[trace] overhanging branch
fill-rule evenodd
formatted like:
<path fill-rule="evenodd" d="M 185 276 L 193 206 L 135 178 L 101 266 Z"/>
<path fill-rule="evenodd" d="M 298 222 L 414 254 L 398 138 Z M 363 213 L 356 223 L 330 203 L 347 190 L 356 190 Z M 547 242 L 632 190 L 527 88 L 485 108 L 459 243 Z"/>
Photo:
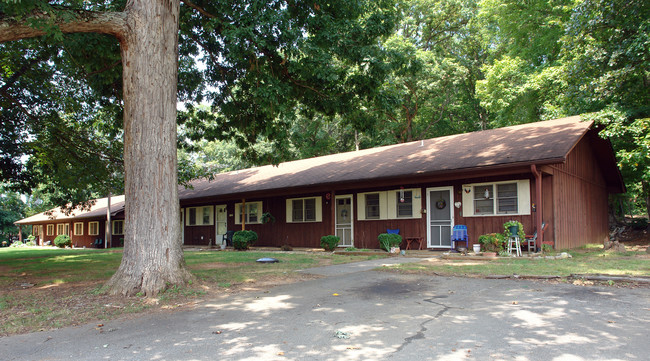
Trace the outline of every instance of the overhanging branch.
<path fill-rule="evenodd" d="M 76 14 L 76 19 L 71 21 L 54 20 L 54 24 L 58 26 L 59 30 L 64 33 L 99 33 L 112 35 L 120 39 L 123 37 L 127 29 L 127 12 L 100 12 L 78 11 Z M 28 20 L 48 20 L 50 16 L 43 13 L 36 13 L 29 18 L 19 21 L 12 19 L 0 19 L 0 42 L 4 42 L 36 37 L 48 34 L 45 30 L 32 27 L 26 24 Z"/>

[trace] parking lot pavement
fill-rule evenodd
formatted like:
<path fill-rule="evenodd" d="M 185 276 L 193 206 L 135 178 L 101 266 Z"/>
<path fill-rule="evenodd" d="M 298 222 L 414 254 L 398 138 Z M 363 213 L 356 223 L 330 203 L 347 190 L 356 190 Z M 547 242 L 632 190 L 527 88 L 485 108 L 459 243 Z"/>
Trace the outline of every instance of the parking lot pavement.
<path fill-rule="evenodd" d="M 154 314 L 130 320 L 106 322 L 99 330 L 96 323 L 54 331 L 0 338 L 0 358 L 4 360 L 354 360 L 576 360 L 647 360 L 650 349 L 648 338 L 650 306 L 650 288 L 627 289 L 610 287 L 588 287 L 517 280 L 492 280 L 469 278 L 394 274 L 389 272 L 363 271 L 359 269 L 351 272 L 343 272 L 319 279 L 276 287 L 266 291 L 244 293 L 205 302 L 193 310 Z"/>

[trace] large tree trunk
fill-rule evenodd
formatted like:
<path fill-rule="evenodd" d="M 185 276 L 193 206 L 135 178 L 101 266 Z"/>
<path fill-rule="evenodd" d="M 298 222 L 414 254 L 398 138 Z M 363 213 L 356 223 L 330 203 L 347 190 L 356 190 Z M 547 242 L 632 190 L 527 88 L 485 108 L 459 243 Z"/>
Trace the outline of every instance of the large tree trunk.
<path fill-rule="evenodd" d="M 122 42 L 122 54 L 124 89 L 124 144 L 126 209 L 124 253 L 120 267 L 107 284 L 112 294 L 132 295 L 139 293 L 153 296 L 170 285 L 185 284 L 191 276 L 185 267 L 181 244 L 179 202 L 177 189 L 176 120 L 179 0 L 154 0 L 138 1 L 130 0 L 126 8 L 128 30 Z"/>
<path fill-rule="evenodd" d="M 119 269 L 107 284 L 111 293 L 126 295 L 140 293 L 153 296 L 170 285 L 184 284 L 192 277 L 185 267 L 181 244 L 179 205 L 177 189 L 176 128 L 177 74 L 179 11 L 179 0 L 129 0 L 124 12 L 75 12 L 76 19 L 59 19 L 56 24 L 63 33 L 84 32 L 94 32 L 115 35 L 120 41 L 122 52 L 124 99 L 124 142 L 126 213 L 124 254 Z M 0 42 L 36 37 L 46 34 L 45 30 L 34 28 L 26 20 L 0 19 Z M 30 17 L 36 19 L 51 16 L 35 10 Z"/>

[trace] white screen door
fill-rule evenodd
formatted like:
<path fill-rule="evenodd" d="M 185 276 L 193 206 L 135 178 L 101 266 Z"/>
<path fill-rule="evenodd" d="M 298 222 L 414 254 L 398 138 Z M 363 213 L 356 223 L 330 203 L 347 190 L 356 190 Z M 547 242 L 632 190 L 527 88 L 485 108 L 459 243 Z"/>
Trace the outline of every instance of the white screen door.
<path fill-rule="evenodd" d="M 427 243 L 427 248 L 451 248 L 451 235 L 454 222 L 453 215 L 453 187 L 443 187 L 439 188 L 427 188 L 427 218 L 428 222 Z"/>
<path fill-rule="evenodd" d="M 353 223 L 352 200 L 352 195 L 335 196 L 336 212 L 336 236 L 340 237 L 339 247 L 353 247 L 353 241 L 352 237 L 353 233 Z"/>
<path fill-rule="evenodd" d="M 227 231 L 227 210 L 226 205 L 217 205 L 215 208 L 215 229 L 216 233 L 215 244 L 219 245 L 222 241 L 223 237 Z"/>

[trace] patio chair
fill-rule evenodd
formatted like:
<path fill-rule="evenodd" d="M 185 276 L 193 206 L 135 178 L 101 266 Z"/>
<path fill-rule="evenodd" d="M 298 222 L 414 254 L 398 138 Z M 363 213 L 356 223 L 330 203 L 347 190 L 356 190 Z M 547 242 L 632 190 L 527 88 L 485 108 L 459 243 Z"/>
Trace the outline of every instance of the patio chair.
<path fill-rule="evenodd" d="M 99 238 L 98 238 L 93 242 L 93 246 L 96 248 L 103 248 L 103 239 Z"/>
<path fill-rule="evenodd" d="M 222 244 L 225 240 L 226 245 L 228 246 L 232 246 L 233 244 L 233 236 L 235 232 L 236 231 L 227 231 L 226 234 L 223 235 L 222 240 Z"/>
<path fill-rule="evenodd" d="M 452 239 L 451 237 L 452 245 L 452 250 L 456 250 L 457 244 L 459 242 L 464 242 L 465 244 L 465 248 L 468 248 L 469 244 L 468 239 L 467 226 L 465 225 L 455 225 L 452 230 Z"/>
<path fill-rule="evenodd" d="M 528 253 L 530 254 L 531 250 L 535 251 L 535 249 L 536 241 L 538 236 L 538 232 L 536 229 L 533 235 L 525 235 L 525 239 L 522 245 L 526 245 Z M 542 222 L 542 232 L 543 232 L 546 226 L 546 222 Z"/>

